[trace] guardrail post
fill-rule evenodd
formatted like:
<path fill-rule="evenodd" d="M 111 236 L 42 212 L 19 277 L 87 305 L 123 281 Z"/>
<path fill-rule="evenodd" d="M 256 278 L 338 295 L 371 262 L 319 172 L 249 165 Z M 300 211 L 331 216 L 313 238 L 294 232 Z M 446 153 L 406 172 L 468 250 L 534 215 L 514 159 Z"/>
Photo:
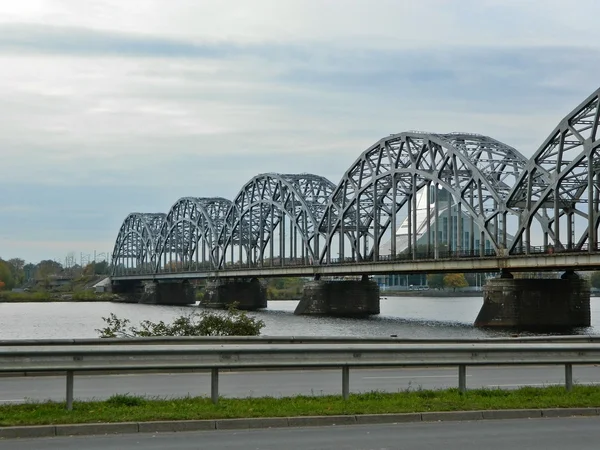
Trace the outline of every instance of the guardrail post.
<path fill-rule="evenodd" d="M 458 368 L 458 387 L 460 394 L 464 394 L 467 390 L 466 385 L 466 365 L 459 365 Z"/>
<path fill-rule="evenodd" d="M 73 409 L 74 386 L 74 373 L 71 369 L 66 374 L 66 409 L 70 411 Z"/>
<path fill-rule="evenodd" d="M 573 385 L 573 381 L 572 364 L 565 364 L 565 388 L 569 393 L 572 389 Z"/>
<path fill-rule="evenodd" d="M 213 404 L 217 404 L 218 403 L 219 393 L 219 369 L 217 368 L 212 368 L 211 371 L 211 399 Z"/>
<path fill-rule="evenodd" d="M 344 400 L 348 400 L 349 398 L 349 366 L 343 366 L 342 369 L 342 395 Z"/>

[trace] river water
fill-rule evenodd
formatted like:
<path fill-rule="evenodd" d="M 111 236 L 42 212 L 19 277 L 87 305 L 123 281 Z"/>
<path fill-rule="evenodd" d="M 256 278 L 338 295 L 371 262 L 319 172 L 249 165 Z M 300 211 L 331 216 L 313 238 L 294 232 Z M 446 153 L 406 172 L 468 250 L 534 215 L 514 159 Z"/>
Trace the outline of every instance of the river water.
<path fill-rule="evenodd" d="M 266 310 L 249 313 L 265 321 L 264 335 L 303 336 L 368 336 L 381 337 L 396 335 L 401 338 L 477 338 L 509 335 L 509 331 L 493 331 L 477 329 L 472 325 L 482 304 L 482 297 L 386 297 L 381 299 L 381 314 L 366 319 L 296 316 L 293 313 L 298 301 L 270 301 Z M 99 302 L 89 303 L 0 303 L 0 339 L 90 338 L 99 336 L 96 329 L 104 326 L 103 318 L 114 312 L 119 318 L 127 318 L 135 325 L 146 319 L 153 321 L 163 320 L 167 322 L 192 310 L 193 306 L 187 307 Z M 592 327 L 574 330 L 572 334 L 600 334 L 600 298 L 591 298 Z"/>

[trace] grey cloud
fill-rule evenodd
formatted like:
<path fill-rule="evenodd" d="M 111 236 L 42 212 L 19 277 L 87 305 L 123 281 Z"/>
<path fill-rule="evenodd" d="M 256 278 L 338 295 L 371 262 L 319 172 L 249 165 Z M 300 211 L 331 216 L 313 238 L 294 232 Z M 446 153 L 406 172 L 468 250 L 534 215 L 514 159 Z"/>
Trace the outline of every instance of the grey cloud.
<path fill-rule="evenodd" d="M 225 41 L 195 42 L 191 39 L 183 40 L 148 34 L 120 32 L 76 27 L 21 23 L 0 23 L 0 53 L 19 54 L 40 54 L 86 56 L 116 56 L 166 58 L 221 58 L 244 54 L 264 55 L 270 58 L 283 57 L 293 52 L 297 57 L 308 58 L 307 53 L 299 46 L 284 46 L 275 44 L 247 45 Z"/>
<path fill-rule="evenodd" d="M 582 96 L 596 88 L 598 83 L 596 75 L 600 69 L 600 50 L 582 47 L 532 48 L 493 48 L 483 49 L 475 47 L 418 51 L 374 52 L 354 56 L 337 54 L 333 64 L 321 66 L 309 66 L 285 71 L 278 76 L 278 82 L 313 87 L 355 95 L 362 92 L 371 95 L 386 95 L 392 101 L 396 99 L 401 101 L 421 99 L 438 105 L 451 103 L 454 110 L 458 109 L 474 111 L 492 110 L 507 112 L 521 106 L 552 107 L 567 97 Z"/>
<path fill-rule="evenodd" d="M 90 56 L 107 55 L 139 56 L 144 57 L 215 57 L 223 55 L 230 50 L 225 46 L 200 45 L 189 42 L 173 40 L 151 36 L 95 30 L 83 28 L 30 24 L 0 24 L 0 51 L 12 53 L 28 53 L 74 55 Z"/>
<path fill-rule="evenodd" d="M 316 46 L 305 44 L 261 44 L 243 45 L 224 42 L 200 43 L 182 40 L 173 40 L 155 36 L 112 32 L 88 29 L 26 24 L 0 24 L 0 53 L 30 53 L 95 57 L 117 56 L 155 58 L 196 58 L 221 61 L 232 73 L 221 72 L 215 75 L 226 78 L 236 76 L 240 79 L 257 79 L 252 68 L 260 68 L 264 81 L 272 80 L 275 84 L 374 95 L 381 95 L 385 90 L 391 99 L 418 95 L 428 100 L 444 101 L 445 96 L 468 103 L 470 108 L 491 100 L 504 110 L 511 109 L 508 103 L 516 100 L 542 102 L 546 99 L 552 102 L 564 95 L 577 94 L 581 88 L 588 89 L 600 67 L 600 50 L 583 47 L 515 48 L 480 48 L 475 44 L 467 48 L 450 48 L 442 44 L 438 49 L 416 50 L 377 50 L 361 52 L 333 47 L 323 44 Z M 182 84 L 179 88 L 162 86 L 163 92 L 153 94 L 165 97 L 165 89 L 171 89 L 172 97 L 185 97 L 188 93 Z M 278 93 L 276 89 L 257 94 L 266 102 L 276 102 Z M 198 82 L 197 76 L 192 69 L 186 75 L 183 70 L 177 76 L 181 81 Z M 206 90 L 200 94 L 206 98 L 215 97 L 214 91 Z M 159 67 L 153 70 L 156 78 L 165 75 Z M 543 82 L 558 79 L 570 80 L 561 84 Z"/>

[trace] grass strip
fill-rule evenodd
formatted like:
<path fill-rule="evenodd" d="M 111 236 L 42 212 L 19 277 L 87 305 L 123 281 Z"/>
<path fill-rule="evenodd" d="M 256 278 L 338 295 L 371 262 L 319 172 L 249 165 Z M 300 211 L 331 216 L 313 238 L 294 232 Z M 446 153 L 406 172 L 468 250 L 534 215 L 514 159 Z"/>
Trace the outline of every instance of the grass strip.
<path fill-rule="evenodd" d="M 114 422 L 137 422 L 167 420 L 188 420 L 234 418 L 307 416 L 320 415 L 344 415 L 444 411 L 543 408 L 600 407 L 600 386 L 575 386 L 571 392 L 566 392 L 562 385 L 539 388 L 526 387 L 515 390 L 489 389 L 470 390 L 462 396 L 457 389 L 439 390 L 413 390 L 395 393 L 372 392 L 351 395 L 347 402 L 339 396 L 302 396 L 282 398 L 221 398 L 217 405 L 213 405 L 208 397 L 191 397 L 172 399 L 162 399 L 122 395 L 116 395 L 104 401 L 75 402 L 73 411 L 65 411 L 64 403 L 46 402 L 6 405 L 0 405 L 0 426 Z"/>

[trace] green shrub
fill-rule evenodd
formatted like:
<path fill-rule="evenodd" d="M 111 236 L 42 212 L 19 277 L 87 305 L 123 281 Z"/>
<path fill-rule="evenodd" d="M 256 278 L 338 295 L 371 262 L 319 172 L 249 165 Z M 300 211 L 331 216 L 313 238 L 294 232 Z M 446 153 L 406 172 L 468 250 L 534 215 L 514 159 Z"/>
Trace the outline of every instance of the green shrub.
<path fill-rule="evenodd" d="M 257 336 L 265 325 L 262 320 L 250 317 L 244 312 L 237 310 L 233 305 L 228 311 L 197 311 L 176 318 L 172 323 L 168 324 L 163 321 L 153 322 L 146 320 L 140 323 L 139 327 L 132 327 L 128 319 L 121 319 L 112 313 L 107 317 L 102 318 L 107 325 L 104 329 L 96 329 L 101 338 L 128 337 L 180 336 Z"/>

